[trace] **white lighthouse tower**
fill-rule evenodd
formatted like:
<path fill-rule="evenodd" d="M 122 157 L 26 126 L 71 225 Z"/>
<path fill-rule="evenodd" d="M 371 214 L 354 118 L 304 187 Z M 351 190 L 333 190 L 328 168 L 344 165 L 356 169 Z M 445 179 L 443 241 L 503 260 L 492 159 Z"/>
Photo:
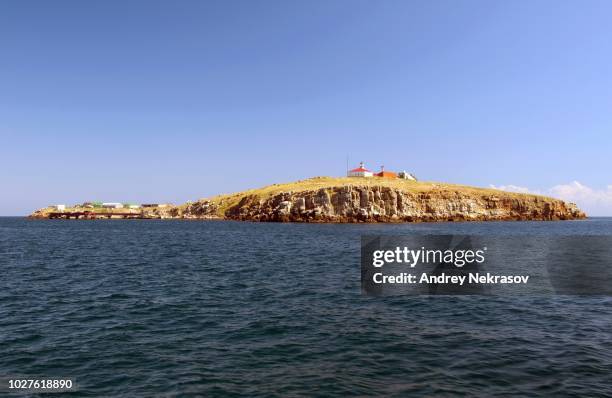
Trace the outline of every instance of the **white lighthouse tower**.
<path fill-rule="evenodd" d="M 364 162 L 362 161 L 359 166 L 359 167 L 348 171 L 347 174 L 348 177 L 371 177 L 373 176 L 373 172 L 365 168 Z"/>

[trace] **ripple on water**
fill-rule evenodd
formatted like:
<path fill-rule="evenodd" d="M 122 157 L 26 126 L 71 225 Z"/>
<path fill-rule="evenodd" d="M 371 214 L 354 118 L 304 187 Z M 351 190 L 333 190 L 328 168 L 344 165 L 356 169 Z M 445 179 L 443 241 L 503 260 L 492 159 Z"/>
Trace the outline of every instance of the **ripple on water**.
<path fill-rule="evenodd" d="M 394 395 L 442 395 L 611 396 L 609 377 L 612 372 L 612 300 L 604 297 L 362 297 L 359 290 L 359 238 L 362 233 L 461 233 L 612 234 L 612 221 L 604 219 L 585 223 L 490 223 L 399 225 L 290 225 L 223 222 L 133 222 L 97 221 L 87 222 L 37 221 L 0 218 L 0 250 L 21 253 L 0 259 L 3 275 L 0 287 L 0 374 L 75 376 L 83 392 L 98 396 L 179 396 Z"/>

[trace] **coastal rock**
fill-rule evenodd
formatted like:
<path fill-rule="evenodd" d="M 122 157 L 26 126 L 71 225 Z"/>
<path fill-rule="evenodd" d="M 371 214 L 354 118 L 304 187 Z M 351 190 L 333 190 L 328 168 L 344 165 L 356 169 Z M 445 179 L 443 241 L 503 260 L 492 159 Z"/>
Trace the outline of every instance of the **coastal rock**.
<path fill-rule="evenodd" d="M 338 187 L 293 193 L 283 192 L 262 200 L 257 200 L 253 197 L 246 197 L 237 204 L 227 209 L 224 214 L 227 219 L 261 221 L 333 222 L 463 221 L 504 220 L 567 220 L 584 218 L 585 214 L 578 209 L 575 204 L 564 202 L 560 200 L 525 194 L 521 197 L 465 194 L 459 191 L 436 191 L 428 193 L 413 193 L 387 187 Z"/>
<path fill-rule="evenodd" d="M 231 194 L 221 195 L 178 206 L 148 207 L 133 212 L 128 218 L 218 219 L 283 222 L 400 222 L 457 221 L 548 220 L 566 220 L 581 219 L 587 217 L 575 204 L 548 197 L 457 185 L 383 178 L 347 178 L 315 177 L 310 179 L 284 184 L 275 184 L 262 188 Z M 52 218 L 55 211 L 51 207 L 35 211 L 30 218 Z M 73 206 L 68 212 L 81 212 L 81 218 L 92 218 L 84 214 L 89 210 Z M 62 218 L 79 218 L 79 216 L 72 217 L 62 212 Z"/>
<path fill-rule="evenodd" d="M 218 219 L 219 205 L 208 200 L 201 200 L 193 203 L 189 203 L 181 207 L 175 207 L 174 210 L 176 214 L 174 218 L 182 218 L 205 219 Z"/>

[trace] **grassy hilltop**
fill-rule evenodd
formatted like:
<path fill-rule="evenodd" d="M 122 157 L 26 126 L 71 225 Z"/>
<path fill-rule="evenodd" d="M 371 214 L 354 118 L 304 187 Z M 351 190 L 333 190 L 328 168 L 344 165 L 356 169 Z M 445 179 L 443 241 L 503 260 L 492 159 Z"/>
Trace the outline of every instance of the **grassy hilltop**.
<path fill-rule="evenodd" d="M 540 195 L 509 192 L 490 188 L 483 188 L 461 185 L 435 182 L 417 181 L 395 178 L 397 179 L 374 177 L 335 177 L 319 176 L 287 183 L 279 183 L 229 194 L 221 194 L 213 197 L 202 199 L 218 205 L 221 212 L 232 206 L 237 205 L 242 198 L 248 195 L 254 195 L 263 200 L 268 199 L 284 192 L 291 192 L 295 194 L 302 192 L 336 188 L 344 186 L 365 187 L 386 187 L 400 190 L 404 192 L 413 194 L 428 193 L 453 192 L 468 195 L 475 195 L 479 196 L 486 195 L 515 198 L 536 197 L 551 199 Z"/>
<path fill-rule="evenodd" d="M 568 204 L 560 200 L 537 195 L 508 192 L 487 188 L 480 188 L 454 184 L 374 177 L 316 177 L 293 182 L 276 184 L 229 194 L 224 194 L 179 205 L 128 210 L 138 218 L 214 219 L 265 221 L 324 222 L 401 222 L 424 221 L 478 221 L 501 220 L 563 220 L 584 218 L 585 214 L 573 204 Z M 32 218 L 51 218 L 54 210 L 47 208 L 33 212 Z M 119 218 L 126 210 L 108 210 L 109 215 L 116 214 Z M 65 211 L 87 211 L 78 206 Z M 104 213 L 93 216 L 104 218 Z"/>

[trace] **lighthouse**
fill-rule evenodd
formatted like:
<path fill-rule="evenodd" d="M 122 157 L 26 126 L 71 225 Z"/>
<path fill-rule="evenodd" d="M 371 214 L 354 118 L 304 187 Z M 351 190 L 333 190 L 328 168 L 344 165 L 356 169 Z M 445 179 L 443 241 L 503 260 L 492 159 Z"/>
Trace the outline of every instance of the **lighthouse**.
<path fill-rule="evenodd" d="M 369 170 L 365 168 L 364 162 L 360 162 L 359 167 L 348 171 L 347 174 L 348 177 L 372 177 L 373 173 Z"/>

